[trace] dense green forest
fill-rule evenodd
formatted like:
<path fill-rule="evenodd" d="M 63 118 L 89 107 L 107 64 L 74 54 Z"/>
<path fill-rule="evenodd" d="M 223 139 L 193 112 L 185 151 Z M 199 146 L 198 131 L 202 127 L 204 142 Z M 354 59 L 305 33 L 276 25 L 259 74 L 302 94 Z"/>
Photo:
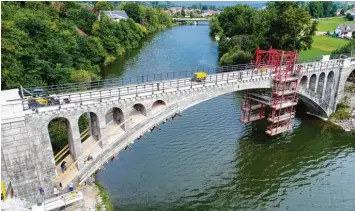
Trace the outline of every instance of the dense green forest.
<path fill-rule="evenodd" d="M 239 5 L 231 7 L 227 7 L 221 14 L 212 18 L 210 25 L 211 31 L 211 36 L 220 36 L 219 45 L 220 65 L 247 63 L 251 61 L 257 46 L 265 50 L 271 46 L 276 49 L 291 50 L 305 50 L 310 49 L 313 41 L 312 37 L 315 33 L 317 25 L 317 21 L 311 21 L 311 17 L 307 8 L 296 2 L 269 2 L 264 10 L 258 10 L 246 5 Z"/>
<path fill-rule="evenodd" d="M 2 2 L 2 22 L 1 47 L 2 89 L 17 88 L 21 86 L 33 86 L 48 85 L 72 82 L 81 82 L 100 79 L 100 71 L 102 67 L 111 63 L 117 58 L 123 55 L 126 50 L 136 47 L 141 39 L 153 32 L 172 25 L 172 19 L 164 13 L 162 9 L 141 6 L 133 2 L 122 2 L 117 7 L 107 2 L 98 2 L 90 7 L 88 3 L 68 2 L 37 2 L 27 1 L 25 2 Z M 99 10 L 115 10 L 125 10 L 130 19 L 115 22 L 105 16 L 98 21 Z"/>

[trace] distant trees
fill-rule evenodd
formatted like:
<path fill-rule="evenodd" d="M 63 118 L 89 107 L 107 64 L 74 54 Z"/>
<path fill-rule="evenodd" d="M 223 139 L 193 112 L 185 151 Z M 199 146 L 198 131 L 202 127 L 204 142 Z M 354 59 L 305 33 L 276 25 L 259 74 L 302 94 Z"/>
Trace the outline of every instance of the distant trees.
<path fill-rule="evenodd" d="M 231 7 L 227 7 L 219 16 L 211 18 L 210 27 L 212 36 L 219 35 L 220 39 L 219 46 L 220 64 L 233 64 L 249 62 L 257 47 L 267 49 L 270 45 L 274 48 L 286 50 L 303 50 L 310 49 L 313 41 L 312 38 L 316 30 L 317 22 L 312 21 L 307 9 L 301 4 L 293 2 L 269 2 L 265 10 L 257 10 L 245 5 L 238 5 Z"/>
<path fill-rule="evenodd" d="M 223 10 L 224 8 L 224 6 L 209 5 L 205 5 L 201 3 L 196 3 L 198 4 L 192 4 L 191 7 L 188 7 L 192 9 L 207 10 Z"/>
<path fill-rule="evenodd" d="M 99 1 L 95 4 L 95 8 L 100 11 L 103 10 L 112 10 L 114 9 L 114 5 L 108 2 L 104 1 Z"/>
<path fill-rule="evenodd" d="M 336 16 L 337 8 L 338 10 L 338 6 L 337 4 L 330 1 L 312 1 L 308 3 L 308 7 L 310 15 L 314 18 L 318 18 L 331 17 Z"/>
<path fill-rule="evenodd" d="M 185 9 L 183 6 L 181 10 L 181 14 L 184 18 L 186 16 Z"/>
<path fill-rule="evenodd" d="M 346 17 L 349 21 L 353 21 L 354 20 L 354 16 L 352 16 L 349 12 L 346 16 Z"/>

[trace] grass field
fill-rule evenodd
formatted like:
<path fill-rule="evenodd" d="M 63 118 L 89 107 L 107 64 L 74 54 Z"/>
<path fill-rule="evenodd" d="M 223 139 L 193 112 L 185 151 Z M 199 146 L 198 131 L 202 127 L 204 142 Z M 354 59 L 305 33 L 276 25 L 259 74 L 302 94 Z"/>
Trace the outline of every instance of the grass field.
<path fill-rule="evenodd" d="M 338 24 L 346 23 L 350 23 L 355 24 L 355 21 L 349 21 L 344 17 L 331 17 L 333 18 L 329 18 L 317 20 L 319 23 L 317 29 L 317 31 L 321 31 L 325 32 L 329 30 L 329 31 L 333 32 Z"/>
<path fill-rule="evenodd" d="M 312 49 L 310 50 L 300 52 L 300 57 L 303 58 L 317 57 L 330 54 L 331 52 L 332 51 L 348 43 L 349 41 L 344 39 L 340 39 L 334 38 L 327 36 L 313 36 L 313 40 Z"/>

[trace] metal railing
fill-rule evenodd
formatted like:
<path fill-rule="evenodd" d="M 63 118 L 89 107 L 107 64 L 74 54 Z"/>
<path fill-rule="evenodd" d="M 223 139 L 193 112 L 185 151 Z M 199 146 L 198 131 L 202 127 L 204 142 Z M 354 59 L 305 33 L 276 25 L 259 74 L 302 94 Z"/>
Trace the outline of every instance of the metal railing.
<path fill-rule="evenodd" d="M 25 97 L 30 95 L 29 92 L 32 93 L 34 89 L 39 88 L 45 90 L 47 94 L 57 94 L 75 92 L 82 91 L 86 91 L 95 89 L 106 88 L 116 86 L 121 86 L 134 84 L 138 84 L 150 82 L 154 82 L 168 80 L 185 78 L 192 77 L 193 73 L 198 72 L 205 72 L 208 74 L 223 72 L 250 70 L 257 68 L 254 63 L 249 63 L 247 64 L 239 64 L 235 65 L 223 66 L 216 68 L 193 69 L 184 71 L 174 72 L 168 72 L 156 74 L 139 75 L 131 77 L 123 78 L 110 78 L 108 79 L 89 82 L 69 83 L 63 84 L 46 86 L 38 87 L 24 87 L 24 91 L 25 90 L 29 91 L 24 93 Z M 304 59 L 301 65 L 313 65 L 307 63 L 314 63 L 314 61 L 318 61 L 322 59 L 320 57 Z M 338 59 L 339 55 L 331 56 Z"/>
<path fill-rule="evenodd" d="M 175 72 L 141 76 L 137 77 L 137 81 L 142 81 L 144 82 L 132 85 L 120 86 L 113 82 L 112 81 L 116 79 L 109 79 L 95 82 L 91 82 L 95 85 L 85 87 L 85 90 L 71 93 L 65 93 L 57 95 L 57 99 L 56 104 L 43 105 L 44 107 L 55 106 L 60 109 L 67 104 L 78 103 L 81 105 L 90 101 L 101 102 L 110 98 L 117 98 L 118 100 L 145 95 L 149 95 L 161 92 L 165 93 L 166 92 L 175 91 L 192 88 L 198 86 L 207 86 L 223 82 L 227 83 L 231 80 L 235 80 L 240 81 L 258 76 L 259 77 L 271 76 L 273 68 L 266 68 L 261 71 L 257 69 L 247 69 L 253 67 L 252 63 L 244 65 L 238 65 L 226 66 L 219 68 L 212 68 L 203 70 L 208 74 L 205 81 L 199 82 L 192 81 L 190 76 L 196 71 Z M 311 63 L 305 63 L 301 65 L 301 73 L 306 73 L 325 70 L 323 69 L 334 68 L 342 65 L 342 60 L 330 60 L 330 61 Z M 23 110 L 28 110 L 30 109 L 38 111 L 38 107 L 30 107 L 30 100 L 27 99 L 22 101 Z M 163 80 L 163 79 L 172 77 L 175 80 Z M 98 87 L 104 87 L 99 90 Z"/>
<path fill-rule="evenodd" d="M 247 79 L 251 79 L 257 77 L 263 77 L 270 76 L 272 71 L 267 69 L 264 73 L 257 70 L 252 71 L 235 71 L 223 73 L 207 75 L 206 81 L 198 82 L 193 81 L 189 78 L 186 78 L 174 80 L 166 81 L 161 81 L 153 83 L 147 83 L 143 84 L 111 88 L 73 93 L 63 94 L 57 96 L 58 104 L 54 104 L 43 106 L 45 107 L 56 106 L 59 110 L 67 104 L 79 103 L 81 105 L 89 101 L 101 102 L 107 99 L 114 98 L 119 100 L 134 97 L 145 95 L 151 95 L 157 93 L 162 93 L 182 90 L 183 89 L 188 89 L 196 87 L 209 86 L 217 84 L 221 82 L 227 83 L 232 80 L 237 81 L 241 81 Z M 38 111 L 40 107 L 30 108 L 29 103 L 30 100 L 22 100 L 23 110 L 28 110 L 30 109 Z"/>
<path fill-rule="evenodd" d="M 24 93 L 25 97 L 30 96 L 29 91 L 31 94 L 34 89 L 40 88 L 46 91 L 47 94 L 57 94 L 74 92 L 91 90 L 95 89 L 106 88 L 116 86 L 122 86 L 134 84 L 138 84 L 152 82 L 156 82 L 160 81 L 178 79 L 192 77 L 195 72 L 206 72 L 207 74 L 211 74 L 219 72 L 225 72 L 245 70 L 249 68 L 250 70 L 253 65 L 247 64 L 241 64 L 237 65 L 222 66 L 218 68 L 208 68 L 192 69 L 184 71 L 172 72 L 166 72 L 162 73 L 154 74 L 141 75 L 123 78 L 112 78 L 101 80 L 89 82 L 70 83 L 55 85 L 37 87 L 25 87 L 23 88 L 29 92 L 25 92 Z"/>

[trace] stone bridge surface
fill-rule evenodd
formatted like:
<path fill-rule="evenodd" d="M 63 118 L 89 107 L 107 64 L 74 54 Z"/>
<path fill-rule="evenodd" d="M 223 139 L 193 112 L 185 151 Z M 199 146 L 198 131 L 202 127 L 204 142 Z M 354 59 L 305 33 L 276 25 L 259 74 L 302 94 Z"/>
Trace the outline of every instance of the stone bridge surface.
<path fill-rule="evenodd" d="M 260 72 L 253 70 L 248 70 L 209 74 L 205 82 L 191 82 L 190 78 L 183 78 L 174 80 L 107 88 L 59 95 L 60 98 L 70 98 L 70 103 L 39 108 L 35 111 L 26 109 L 26 105 L 17 101 L 6 101 L 9 95 L 18 95 L 16 90 L 2 91 L 2 121 L 1 125 L 2 133 L 2 151 L 1 155 L 2 179 L 6 184 L 11 184 L 18 197 L 33 201 L 38 199 L 40 186 L 44 188 L 47 198 L 53 196 L 53 187 L 61 181 L 65 187 L 72 180 L 76 184 L 81 183 L 98 170 L 105 162 L 125 148 L 147 132 L 151 131 L 154 127 L 166 122 L 168 118 L 172 117 L 186 109 L 202 102 L 228 93 L 251 89 L 267 89 L 272 87 L 272 70 L 267 68 L 266 72 Z M 302 63 L 299 94 L 301 100 L 318 116 L 327 118 L 334 110 L 344 94 L 345 81 L 355 68 L 355 63 L 353 58 L 341 60 L 332 60 L 324 62 Z M 56 165 L 48 129 L 50 121 L 61 116 L 67 120 L 69 149 L 71 154 L 66 158 L 68 162 L 68 170 L 63 174 Z M 91 129 L 91 136 L 82 143 L 79 130 L 78 122 L 80 115 L 90 113 Z M 112 116 L 112 121 L 106 119 L 109 112 Z M 89 154 L 94 160 L 85 161 Z"/>

